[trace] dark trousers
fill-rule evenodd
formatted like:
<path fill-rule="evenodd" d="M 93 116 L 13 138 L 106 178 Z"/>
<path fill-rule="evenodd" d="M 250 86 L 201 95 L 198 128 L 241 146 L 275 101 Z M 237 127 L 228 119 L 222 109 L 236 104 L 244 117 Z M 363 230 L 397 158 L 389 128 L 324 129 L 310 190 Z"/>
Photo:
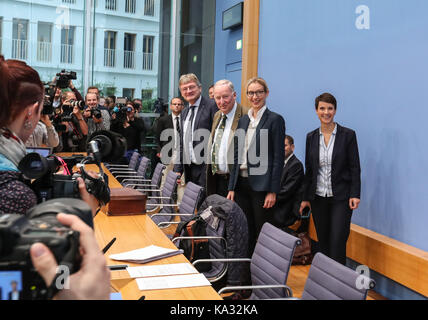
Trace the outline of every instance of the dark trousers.
<path fill-rule="evenodd" d="M 214 193 L 224 197 L 227 197 L 228 193 L 228 186 L 230 174 L 216 174 L 213 177 L 215 182 L 216 192 Z"/>
<path fill-rule="evenodd" d="M 265 222 L 271 222 L 273 213 L 271 209 L 264 209 L 263 206 L 267 192 L 260 192 L 252 190 L 249 184 L 248 178 L 239 177 L 235 191 L 235 200 L 245 214 L 247 219 L 249 236 L 249 257 L 251 257 L 253 253 L 258 237 L 262 227 Z"/>
<path fill-rule="evenodd" d="M 348 200 L 339 201 L 332 198 L 322 197 L 315 195 L 315 199 L 311 203 L 312 214 L 317 234 L 320 251 L 324 254 L 344 265 L 346 264 L 346 245 L 350 232 L 350 227 L 352 215 L 352 210 L 350 209 Z"/>
<path fill-rule="evenodd" d="M 198 208 L 202 203 L 205 199 L 206 195 L 205 189 L 206 183 L 206 164 L 202 164 L 198 165 L 193 163 L 190 165 L 185 165 L 185 179 L 186 183 L 188 182 L 192 182 L 204 188 L 202 194 L 201 198 L 198 204 Z"/>

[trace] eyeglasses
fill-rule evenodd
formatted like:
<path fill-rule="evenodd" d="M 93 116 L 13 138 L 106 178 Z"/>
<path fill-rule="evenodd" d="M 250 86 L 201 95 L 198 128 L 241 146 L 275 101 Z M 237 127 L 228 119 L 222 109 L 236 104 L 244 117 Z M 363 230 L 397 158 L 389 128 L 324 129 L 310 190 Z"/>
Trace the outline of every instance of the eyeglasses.
<path fill-rule="evenodd" d="M 265 92 L 264 90 L 259 90 L 261 91 L 248 91 L 247 94 L 248 97 L 253 97 L 255 95 L 258 97 L 262 96 Z"/>
<path fill-rule="evenodd" d="M 180 90 L 184 92 L 188 91 L 192 91 L 196 89 L 197 87 L 196 85 L 192 85 L 187 87 L 182 87 Z"/>

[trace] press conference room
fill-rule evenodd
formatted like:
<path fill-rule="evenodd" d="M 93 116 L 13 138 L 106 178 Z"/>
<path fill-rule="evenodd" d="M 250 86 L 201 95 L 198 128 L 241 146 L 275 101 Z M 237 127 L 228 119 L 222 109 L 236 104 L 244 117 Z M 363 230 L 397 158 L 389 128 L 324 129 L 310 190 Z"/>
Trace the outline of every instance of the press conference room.
<path fill-rule="evenodd" d="M 276 306 L 298 300 L 426 300 L 428 295 L 428 260 L 424 208 L 427 152 L 422 143 L 426 79 L 426 1 L 382 0 L 308 0 L 86 0 L 2 0 L 0 10 L 0 300 L 100 300 L 167 301 L 169 315 L 181 315 L 173 302 L 178 301 L 189 307 L 199 299 L 207 303 L 248 303 L 267 299 Z M 253 304 L 258 311 L 269 305 Z M 206 309 L 200 316 L 214 315 Z"/>

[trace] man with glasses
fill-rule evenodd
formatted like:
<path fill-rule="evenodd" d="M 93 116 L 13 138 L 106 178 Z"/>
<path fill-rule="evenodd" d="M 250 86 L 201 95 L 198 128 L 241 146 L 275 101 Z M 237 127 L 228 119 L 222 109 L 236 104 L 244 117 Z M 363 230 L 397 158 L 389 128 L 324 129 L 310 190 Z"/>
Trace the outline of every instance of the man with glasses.
<path fill-rule="evenodd" d="M 158 146 L 157 149 L 157 157 L 161 159 L 162 163 L 169 165 L 174 164 L 177 153 L 181 128 L 181 113 L 184 107 L 184 103 L 182 99 L 178 97 L 174 97 L 170 103 L 170 108 L 171 114 L 160 117 L 157 121 L 155 131 L 155 135 Z M 175 130 L 173 135 L 167 133 L 167 139 L 162 139 L 161 136 L 164 131 L 170 129 Z M 173 138 L 174 140 L 173 148 L 168 150 L 163 151 L 168 153 L 163 155 L 162 149 L 168 146 L 171 142 Z"/>
<path fill-rule="evenodd" d="M 206 177 L 206 189 L 207 195 L 218 194 L 227 198 L 228 192 L 228 182 L 234 161 L 233 137 L 238 125 L 239 119 L 248 112 L 248 108 L 244 107 L 237 103 L 236 99 L 237 95 L 232 82 L 228 80 L 220 80 L 214 86 L 213 96 L 219 110 L 214 117 L 210 138 L 207 170 Z"/>
<path fill-rule="evenodd" d="M 214 100 L 208 99 L 202 96 L 202 86 L 196 75 L 192 74 L 186 74 L 181 77 L 179 83 L 180 93 L 188 104 L 182 112 L 180 139 L 180 153 L 179 158 L 174 167 L 174 171 L 185 175 L 186 182 L 190 181 L 200 186 L 205 187 L 206 175 L 205 151 L 207 147 L 210 133 L 214 116 L 218 109 Z"/>

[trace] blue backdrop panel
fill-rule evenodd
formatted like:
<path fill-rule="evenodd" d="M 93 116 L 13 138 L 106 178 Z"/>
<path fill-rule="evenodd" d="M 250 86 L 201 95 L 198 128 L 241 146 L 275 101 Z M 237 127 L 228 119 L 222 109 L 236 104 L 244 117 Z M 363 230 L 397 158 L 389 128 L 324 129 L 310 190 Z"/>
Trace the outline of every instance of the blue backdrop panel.
<path fill-rule="evenodd" d="M 362 196 L 360 208 L 354 212 L 352 222 L 421 249 L 428 251 L 427 231 L 428 221 L 426 202 L 428 198 L 428 159 L 426 123 L 428 116 L 428 0 L 406 0 L 261 0 L 259 60 L 259 74 L 267 80 L 270 87 L 269 107 L 286 118 L 287 132 L 295 138 L 297 155 L 303 162 L 306 133 L 320 126 L 315 112 L 314 98 L 324 92 L 331 92 L 338 99 L 337 122 L 353 129 L 357 132 L 362 170 Z M 364 20 L 355 10 L 362 4 L 368 9 Z M 367 25 L 370 29 L 360 29 L 356 26 Z"/>

